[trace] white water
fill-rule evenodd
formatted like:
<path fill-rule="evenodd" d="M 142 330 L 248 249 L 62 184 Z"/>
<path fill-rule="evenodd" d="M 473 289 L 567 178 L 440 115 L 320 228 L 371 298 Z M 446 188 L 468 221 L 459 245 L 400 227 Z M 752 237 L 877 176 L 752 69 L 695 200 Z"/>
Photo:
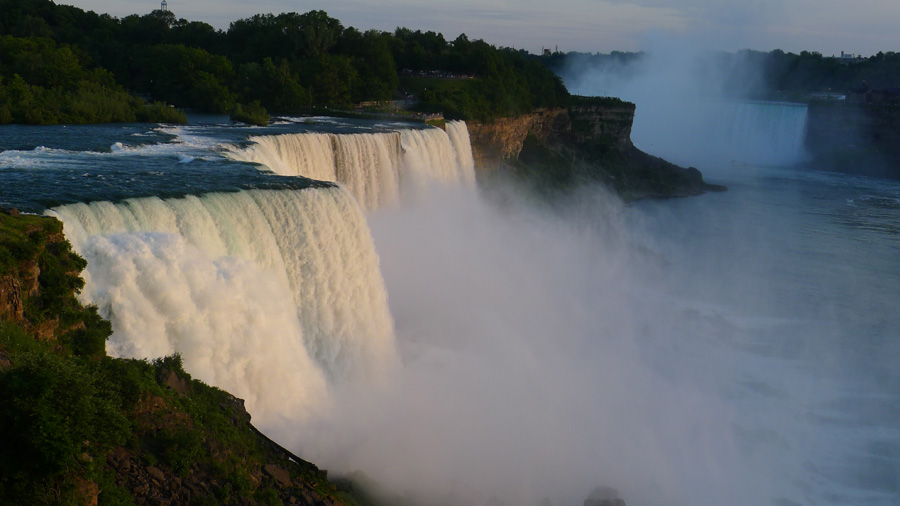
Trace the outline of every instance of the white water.
<path fill-rule="evenodd" d="M 251 137 L 252 145 L 243 149 L 232 149 L 227 155 L 234 160 L 258 163 L 281 175 L 302 176 L 319 180 L 337 182 L 347 187 L 364 209 L 370 210 L 396 204 L 402 190 L 416 190 L 433 182 L 470 185 L 475 184 L 474 166 L 466 123 L 449 121 L 445 131 L 437 128 L 414 130 L 404 129 L 396 132 L 355 134 L 307 133 Z"/>
<path fill-rule="evenodd" d="M 66 234 L 77 252 L 86 258 L 84 302 L 98 305 L 103 316 L 112 320 L 114 333 L 108 344 L 108 352 L 119 357 L 154 358 L 178 352 L 183 355 L 186 369 L 201 379 L 247 399 L 248 409 L 265 423 L 286 415 L 299 420 L 327 402 L 327 379 L 378 381 L 394 367 L 393 326 L 370 232 L 357 205 L 342 188 L 291 191 L 248 191 L 166 200 L 155 198 L 131 199 L 119 204 L 100 202 L 62 206 L 49 212 L 63 221 Z"/>

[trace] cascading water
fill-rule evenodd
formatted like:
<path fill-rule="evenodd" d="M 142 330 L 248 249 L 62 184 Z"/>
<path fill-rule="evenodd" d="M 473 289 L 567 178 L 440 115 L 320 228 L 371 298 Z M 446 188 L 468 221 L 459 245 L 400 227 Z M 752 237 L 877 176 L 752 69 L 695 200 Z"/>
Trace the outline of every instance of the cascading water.
<path fill-rule="evenodd" d="M 63 221 L 66 234 L 77 252 L 88 260 L 84 301 L 99 306 L 101 313 L 112 321 L 114 332 L 108 346 L 114 356 L 146 358 L 181 352 L 187 369 L 201 379 L 230 390 L 246 399 L 251 412 L 277 416 L 302 416 L 327 401 L 326 379 L 376 381 L 392 368 L 394 359 L 393 325 L 371 235 L 357 204 L 345 190 L 337 187 L 289 191 L 245 191 L 166 200 L 155 198 L 129 199 L 121 203 L 99 202 L 61 206 L 48 213 Z"/>
<path fill-rule="evenodd" d="M 804 140 L 806 131 L 807 109 L 805 104 L 769 102 L 723 102 L 717 110 L 710 123 L 710 132 L 714 133 L 711 142 L 728 147 L 737 162 L 777 165 L 799 161 L 804 157 Z"/>
<path fill-rule="evenodd" d="M 446 124 L 446 131 L 451 142 L 456 152 L 457 163 L 459 168 L 460 177 L 466 184 L 473 184 L 475 180 L 474 160 L 472 150 L 470 138 L 467 126 L 464 121 L 448 121 Z"/>
<path fill-rule="evenodd" d="M 463 121 L 451 121 L 446 124 L 446 132 L 438 128 L 410 129 L 384 133 L 338 134 L 307 133 L 250 137 L 253 145 L 242 149 L 233 149 L 226 155 L 235 160 L 263 164 L 277 174 L 337 182 L 347 187 L 364 209 L 375 209 L 396 203 L 402 188 L 418 188 L 431 182 L 473 184 L 475 180 L 474 166 L 467 128 Z"/>

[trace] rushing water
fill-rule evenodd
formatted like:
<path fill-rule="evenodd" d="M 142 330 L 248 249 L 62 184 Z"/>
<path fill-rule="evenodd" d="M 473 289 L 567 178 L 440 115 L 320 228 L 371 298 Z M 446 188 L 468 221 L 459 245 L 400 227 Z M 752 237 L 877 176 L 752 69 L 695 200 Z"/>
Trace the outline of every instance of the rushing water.
<path fill-rule="evenodd" d="M 718 165 L 711 180 L 729 185 L 729 192 L 687 199 L 640 202 L 627 207 L 598 188 L 585 188 L 559 207 L 536 209 L 510 193 L 495 201 L 472 188 L 471 156 L 464 124 L 452 124 L 447 132 L 390 124 L 318 118 L 248 129 L 211 121 L 182 127 L 127 125 L 0 128 L 0 204 L 59 216 L 77 251 L 89 259 L 83 300 L 98 305 L 115 329 L 107 348 L 112 355 L 146 357 L 181 352 L 191 373 L 246 398 L 256 424 L 296 451 L 336 471 L 362 470 L 390 488 L 430 504 L 539 504 L 545 496 L 560 506 L 580 503 L 595 485 L 615 486 L 630 505 L 894 505 L 900 497 L 900 311 L 900 183 L 752 164 Z M 769 111 L 743 111 L 752 128 L 755 120 L 779 116 Z M 781 122 L 796 120 L 789 109 Z"/>

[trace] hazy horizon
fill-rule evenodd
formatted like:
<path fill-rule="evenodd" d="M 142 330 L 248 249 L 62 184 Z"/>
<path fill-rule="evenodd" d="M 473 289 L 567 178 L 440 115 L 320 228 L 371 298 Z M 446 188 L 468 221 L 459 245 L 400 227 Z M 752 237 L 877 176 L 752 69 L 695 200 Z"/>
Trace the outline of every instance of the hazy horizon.
<path fill-rule="evenodd" d="M 513 3 L 508 0 L 464 1 L 453 4 L 423 4 L 404 0 L 339 2 L 268 0 L 251 3 L 232 0 L 171 0 L 167 8 L 180 18 L 208 23 L 218 29 L 227 29 L 230 22 L 260 13 L 303 12 L 322 9 L 343 23 L 361 30 L 375 29 L 389 31 L 402 27 L 440 32 L 450 41 L 463 32 L 471 39 L 482 39 L 494 45 L 519 48 L 538 54 L 543 48 L 583 52 L 640 51 L 661 37 L 689 39 L 711 50 L 734 51 L 744 49 L 767 51 L 779 49 L 789 52 L 816 51 L 828 56 L 844 52 L 869 56 L 881 51 L 900 51 L 894 28 L 900 24 L 900 3 L 887 0 L 868 0 L 851 5 L 837 0 L 764 0 L 753 3 L 735 4 L 726 0 L 675 0 L 671 2 L 656 0 L 561 0 L 551 3 L 530 1 Z M 61 3 L 121 18 L 131 14 L 146 14 L 161 6 L 156 0 L 62 0 Z"/>

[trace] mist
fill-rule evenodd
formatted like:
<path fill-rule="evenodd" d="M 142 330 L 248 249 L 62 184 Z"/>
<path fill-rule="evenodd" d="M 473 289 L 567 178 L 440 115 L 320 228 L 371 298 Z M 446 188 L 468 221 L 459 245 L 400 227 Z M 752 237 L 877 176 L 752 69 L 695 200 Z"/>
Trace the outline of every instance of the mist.
<path fill-rule="evenodd" d="M 807 156 L 804 146 L 806 119 L 806 105 L 762 102 L 750 99 L 765 95 L 762 60 L 744 52 L 729 54 L 712 52 L 686 39 L 659 37 L 648 41 L 646 51 L 630 58 L 595 58 L 585 55 L 571 59 L 566 67 L 558 70 L 569 90 L 574 94 L 589 96 L 613 96 L 637 104 L 631 139 L 638 148 L 683 166 L 696 166 L 706 174 L 717 175 L 747 165 L 791 166 L 805 160 Z"/>
<path fill-rule="evenodd" d="M 760 447 L 749 457 L 735 431 L 738 415 L 723 395 L 741 380 L 728 347 L 714 341 L 716 335 L 735 330 L 727 322 L 673 293 L 670 259 L 661 254 L 653 241 L 618 198 L 597 187 L 584 190 L 567 204 L 551 208 L 531 206 L 512 193 L 496 202 L 468 189 L 434 188 L 430 196 L 396 209 L 374 212 L 369 219 L 389 297 L 402 364 L 388 385 L 346 384 L 333 390 L 330 406 L 305 422 L 265 428 L 302 455 L 335 473 L 362 471 L 412 504 L 539 504 L 546 497 L 555 505 L 580 505 L 596 486 L 614 487 L 629 505 L 686 504 L 765 504 L 777 491 L 758 461 L 767 451 Z M 699 273 L 693 281 L 710 287 L 716 283 Z"/>

